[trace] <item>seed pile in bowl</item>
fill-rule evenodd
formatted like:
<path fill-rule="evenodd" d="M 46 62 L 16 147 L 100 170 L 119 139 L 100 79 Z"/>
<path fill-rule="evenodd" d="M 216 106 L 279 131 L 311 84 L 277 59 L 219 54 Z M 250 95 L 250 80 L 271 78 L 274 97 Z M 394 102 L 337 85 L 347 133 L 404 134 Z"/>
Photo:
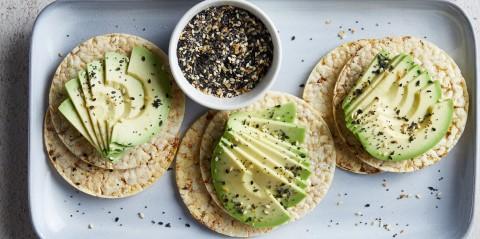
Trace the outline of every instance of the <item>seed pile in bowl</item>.
<path fill-rule="evenodd" d="M 219 6 L 205 9 L 191 19 L 180 35 L 177 51 L 179 65 L 186 79 L 196 88 L 207 94 L 222 98 L 231 98 L 250 91 L 256 86 L 271 66 L 273 58 L 273 45 L 270 33 L 260 19 L 246 10 L 230 6 Z"/>

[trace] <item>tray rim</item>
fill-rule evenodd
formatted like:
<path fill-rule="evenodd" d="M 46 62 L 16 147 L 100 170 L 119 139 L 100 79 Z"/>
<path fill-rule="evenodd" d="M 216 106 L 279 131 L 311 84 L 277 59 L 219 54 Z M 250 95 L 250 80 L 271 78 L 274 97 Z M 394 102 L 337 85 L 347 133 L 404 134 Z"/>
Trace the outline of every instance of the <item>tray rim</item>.
<path fill-rule="evenodd" d="M 422 0 L 425 2 L 444 5 L 449 8 L 451 12 L 457 12 L 457 17 L 463 18 L 464 22 L 468 25 L 464 26 L 468 31 L 465 36 L 471 37 L 473 45 L 473 55 L 475 63 L 473 65 L 473 83 L 476 87 L 474 95 L 470 91 L 469 109 L 472 113 L 474 128 L 474 148 L 473 152 L 474 158 L 473 167 L 474 165 L 472 196 L 472 202 L 470 215 L 468 219 L 469 224 L 465 231 L 462 232 L 461 238 L 473 238 L 474 230 L 480 232 L 480 211 L 477 207 L 476 202 L 480 200 L 480 192 L 476 189 L 480 183 L 480 178 L 477 173 L 480 173 L 480 163 L 477 162 L 479 153 L 479 130 L 477 126 L 477 113 L 480 109 L 478 96 L 476 91 L 478 87 L 478 77 L 480 73 L 480 63 L 478 57 L 478 43 L 473 26 L 472 22 L 465 10 L 456 3 L 446 0 Z M 38 223 L 35 219 L 37 215 L 34 215 L 32 201 L 32 187 L 34 179 L 31 173 L 32 169 L 31 160 L 32 162 L 31 147 L 32 143 L 31 132 L 31 117 L 32 65 L 32 47 L 34 44 L 34 37 L 36 28 L 48 12 L 55 8 L 57 4 L 60 5 L 78 2 L 90 3 L 126 2 L 134 2 L 134 0 L 55 0 L 44 7 L 38 14 L 33 24 L 30 36 L 29 48 L 28 72 L 28 103 L 27 107 L 28 111 L 27 128 L 28 133 L 27 138 L 27 144 L 28 150 L 27 154 L 28 166 L 28 211 L 31 224 L 36 235 L 40 238 L 45 238 L 43 233 L 39 229 Z M 153 0 L 141 0 L 136 2 L 156 2 Z M 393 2 L 397 0 L 382 0 L 386 2 Z M 355 0 L 343 0 L 348 2 L 349 1 L 355 2 Z M 414 0 L 407 0 L 410 2 L 414 2 Z M 330 2 L 335 0 L 326 0 Z"/>

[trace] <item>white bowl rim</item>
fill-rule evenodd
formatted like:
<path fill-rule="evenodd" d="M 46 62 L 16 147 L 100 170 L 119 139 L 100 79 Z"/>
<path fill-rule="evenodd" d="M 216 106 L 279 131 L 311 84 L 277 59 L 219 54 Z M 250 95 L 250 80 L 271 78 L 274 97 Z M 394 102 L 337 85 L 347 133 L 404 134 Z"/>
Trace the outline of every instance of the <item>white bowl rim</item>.
<path fill-rule="evenodd" d="M 244 0 L 207 0 L 197 4 L 187 11 L 178 22 L 171 35 L 169 46 L 169 63 L 172 74 L 177 84 L 188 97 L 197 103 L 212 109 L 221 110 L 234 110 L 251 104 L 265 94 L 271 87 L 277 78 L 280 68 L 282 60 L 282 54 L 280 37 L 277 29 L 266 13 L 255 5 Z M 266 75 L 260 81 L 257 86 L 248 92 L 232 98 L 220 98 L 212 95 L 208 95 L 193 87 L 184 76 L 178 64 L 177 51 L 176 53 L 180 34 L 191 19 L 204 9 L 213 6 L 221 6 L 223 5 L 229 5 L 246 10 L 260 19 L 270 33 L 274 47 L 273 58 L 272 63 Z"/>

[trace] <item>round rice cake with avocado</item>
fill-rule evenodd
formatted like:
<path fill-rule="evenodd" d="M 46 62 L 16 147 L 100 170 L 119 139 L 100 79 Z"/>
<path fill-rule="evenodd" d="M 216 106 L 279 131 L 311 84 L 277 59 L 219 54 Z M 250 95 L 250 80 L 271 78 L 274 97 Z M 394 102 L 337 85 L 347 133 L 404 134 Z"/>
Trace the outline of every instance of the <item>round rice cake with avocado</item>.
<path fill-rule="evenodd" d="M 396 172 L 409 172 L 419 170 L 437 162 L 443 157 L 452 149 L 459 139 L 465 127 L 468 113 L 468 106 L 469 102 L 466 84 L 459 68 L 450 56 L 442 50 L 433 44 L 427 41 L 409 36 L 402 37 L 386 38 L 380 41 L 362 48 L 346 65 L 340 75 L 335 87 L 333 102 L 333 107 L 336 126 L 337 131 L 347 144 L 349 149 L 363 161 L 368 164 L 383 171 Z M 403 53 L 413 58 L 413 64 L 417 65 L 426 71 L 431 78 L 428 84 L 438 81 L 441 100 L 452 101 L 452 106 L 451 123 L 446 132 L 436 145 L 421 155 L 411 159 L 401 160 L 381 160 L 374 157 L 366 151 L 347 127 L 344 117 L 344 113 L 342 107 L 342 103 L 363 73 L 380 52 L 387 52 L 393 56 Z M 418 70 L 418 75 L 422 72 Z M 435 131 L 434 127 L 431 131 Z"/>
<path fill-rule="evenodd" d="M 308 179 L 302 187 L 305 191 L 305 197 L 294 206 L 286 208 L 286 212 L 289 216 L 288 221 L 298 220 L 316 207 L 321 200 L 326 194 L 332 182 L 335 168 L 335 150 L 334 143 L 327 125 L 319 114 L 304 101 L 296 97 L 286 93 L 272 92 L 267 92 L 264 97 L 253 104 L 238 111 L 232 112 L 222 112 L 218 113 L 212 118 L 203 135 L 201 143 L 200 154 L 200 165 L 203 181 L 213 201 L 221 208 L 228 212 L 219 199 L 215 187 L 215 181 L 211 173 L 217 171 L 211 168 L 213 155 L 216 155 L 216 146 L 225 131 L 227 122 L 232 115 L 264 110 L 268 108 L 276 108 L 283 104 L 293 103 L 296 107 L 296 119 L 299 125 L 305 126 L 306 132 L 303 144 L 308 155 L 309 161 L 308 168 L 312 171 Z M 265 140 L 256 140 L 258 141 L 267 142 L 271 139 L 265 138 Z M 274 148 L 276 143 L 272 144 L 265 143 Z M 236 169 L 226 169 L 225 172 L 230 171 L 235 171 Z M 250 181 L 250 185 L 256 184 L 256 181 Z M 233 143 L 230 147 L 235 151 Z M 252 208 L 260 207 L 262 206 L 252 206 Z M 259 136 L 266 137 L 265 135 L 259 134 Z M 253 192 L 258 192 L 258 190 L 253 189 Z M 264 206 L 270 210 L 270 206 Z M 257 148 L 262 146 L 256 145 Z M 251 164 L 248 168 L 252 168 Z"/>
<path fill-rule="evenodd" d="M 47 112 L 45 116 L 44 129 L 44 134 L 45 148 L 52 165 L 61 176 L 71 185 L 80 191 L 93 196 L 104 198 L 119 198 L 131 196 L 142 191 L 157 181 L 166 170 L 173 159 L 177 148 L 178 143 L 174 142 L 162 145 L 159 156 L 147 164 L 131 169 L 121 170 L 103 169 L 86 163 L 70 152 L 59 138 L 51 120 L 51 115 Z"/>
<path fill-rule="evenodd" d="M 379 173 L 380 170 L 365 163 L 358 158 L 350 151 L 345 149 L 345 143 L 339 137 L 335 129 L 335 124 L 332 109 L 333 91 L 339 75 L 346 63 L 364 46 L 378 41 L 374 39 L 366 39 L 346 43 L 334 49 L 321 58 L 308 77 L 303 93 L 303 99 L 321 114 L 331 131 L 336 147 L 336 166 L 347 171 L 360 174 L 370 174 Z"/>
<path fill-rule="evenodd" d="M 176 182 L 181 198 L 193 217 L 202 224 L 214 231 L 232 237 L 250 237 L 270 231 L 270 228 L 255 228 L 241 222 L 233 218 L 229 215 L 212 200 L 211 196 L 207 190 L 200 171 L 200 164 L 199 160 L 200 154 L 200 146 L 203 134 L 209 123 L 216 113 L 211 111 L 203 115 L 194 122 L 186 132 L 180 144 L 176 158 Z"/>
<path fill-rule="evenodd" d="M 53 125 L 60 139 L 73 155 L 87 163 L 104 169 L 131 169 L 139 167 L 155 160 L 163 154 L 162 147 L 167 143 L 177 142 L 179 130 L 184 117 L 185 99 L 183 94 L 174 81 L 170 73 L 167 56 L 162 50 L 149 41 L 136 36 L 124 34 L 108 34 L 91 38 L 75 47 L 61 62 L 54 75 L 49 93 L 49 112 L 52 118 Z M 127 57 L 118 62 L 127 61 L 135 47 L 142 47 L 150 51 L 161 64 L 160 68 L 165 72 L 166 77 L 170 82 L 170 93 L 165 97 L 170 99 L 170 108 L 168 114 L 163 121 L 168 122 L 168 127 L 164 125 L 157 133 L 146 142 L 134 147 L 127 147 L 126 152 L 114 162 L 106 159 L 65 117 L 59 108 L 69 96 L 66 85 L 72 79 L 80 77 L 80 72 L 88 70 L 88 78 L 92 78 L 90 67 L 91 63 L 104 59 L 108 59 L 106 55 L 112 53 Z M 118 71 L 122 65 L 116 66 L 110 62 L 105 62 L 105 74 Z M 102 135 L 102 138 L 94 138 L 100 143 L 112 139 Z M 112 88 L 112 96 L 117 90 L 125 94 L 122 90 L 124 88 L 116 89 Z M 134 103 L 136 98 L 131 95 L 129 99 L 124 99 Z M 124 87 L 129 94 L 134 94 L 129 91 L 135 87 Z M 148 62 L 143 56 L 141 61 Z M 108 66 L 115 69 L 108 70 Z M 134 106 L 129 110 L 134 111 Z M 95 86 L 91 84 L 91 89 Z"/>

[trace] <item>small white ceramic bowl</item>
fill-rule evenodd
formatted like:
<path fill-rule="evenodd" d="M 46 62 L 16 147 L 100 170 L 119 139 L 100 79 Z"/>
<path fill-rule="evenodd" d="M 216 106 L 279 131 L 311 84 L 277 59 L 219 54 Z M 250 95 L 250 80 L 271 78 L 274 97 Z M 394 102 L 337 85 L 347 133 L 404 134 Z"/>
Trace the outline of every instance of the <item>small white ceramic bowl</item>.
<path fill-rule="evenodd" d="M 232 110 L 246 106 L 258 99 L 272 86 L 276 78 L 280 68 L 282 57 L 280 37 L 276 28 L 271 20 L 261 9 L 249 2 L 242 0 L 207 0 L 197 4 L 188 11 L 180 20 L 177 24 L 171 36 L 169 47 L 169 62 L 171 70 L 177 84 L 187 96 L 196 102 L 206 107 L 218 110 Z M 229 5 L 246 10 L 262 21 L 271 35 L 272 41 L 274 47 L 273 52 L 273 61 L 267 73 L 251 91 L 232 98 L 221 98 L 211 95 L 205 94 L 191 85 L 185 77 L 178 63 L 177 52 L 177 47 L 180 34 L 191 19 L 201 11 L 213 6 L 221 6 L 224 5 Z"/>

